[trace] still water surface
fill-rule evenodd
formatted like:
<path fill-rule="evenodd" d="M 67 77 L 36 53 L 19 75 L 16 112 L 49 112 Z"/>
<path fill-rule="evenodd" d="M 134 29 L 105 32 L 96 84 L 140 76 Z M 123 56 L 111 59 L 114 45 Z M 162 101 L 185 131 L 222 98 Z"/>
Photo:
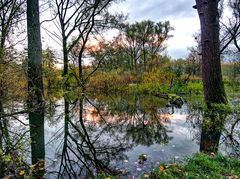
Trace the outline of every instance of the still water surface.
<path fill-rule="evenodd" d="M 29 127 L 15 121 L 10 124 L 13 130 L 24 133 L 25 142 L 26 146 L 24 154 L 30 164 L 34 154 L 45 156 L 45 178 L 83 178 L 94 175 L 101 171 L 111 174 L 130 177 L 142 175 L 160 164 L 160 162 L 170 162 L 181 161 L 185 157 L 200 150 L 201 136 L 201 122 L 202 118 L 200 112 L 191 107 L 192 103 L 187 100 L 181 108 L 177 108 L 173 106 L 167 107 L 168 101 L 157 97 L 132 95 L 133 96 L 108 96 L 88 97 L 85 96 L 75 100 L 63 99 L 52 101 L 46 105 L 44 121 L 40 125 L 44 125 L 43 131 L 32 127 L 32 131 L 36 132 L 39 138 L 30 137 L 28 131 Z M 222 153 L 231 155 L 237 153 L 236 148 L 227 138 L 229 134 L 222 132 L 219 149 Z M 22 122 L 28 124 L 28 115 L 20 115 L 19 117 Z M 29 143 L 30 139 L 37 145 L 37 148 L 31 148 Z M 231 120 L 226 125 L 227 128 L 231 128 Z M 235 129 L 239 130 L 239 125 L 235 125 Z"/>

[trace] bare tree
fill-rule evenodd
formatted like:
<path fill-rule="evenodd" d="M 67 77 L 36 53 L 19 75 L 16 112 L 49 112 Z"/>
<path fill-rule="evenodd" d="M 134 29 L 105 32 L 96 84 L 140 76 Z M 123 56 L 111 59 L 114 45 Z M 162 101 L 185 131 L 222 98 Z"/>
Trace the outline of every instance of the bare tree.
<path fill-rule="evenodd" d="M 240 38 L 240 0 L 229 0 L 228 2 L 228 6 L 230 9 L 232 13 L 232 15 L 229 19 L 228 17 L 228 23 L 221 22 L 221 32 L 222 30 L 221 39 L 221 51 L 219 52 L 223 53 L 229 46 L 231 43 L 237 50 L 237 52 L 240 52 L 240 46 L 239 42 Z"/>
<path fill-rule="evenodd" d="M 54 16 L 56 16 L 58 20 L 55 24 L 59 31 L 60 35 L 56 32 L 48 32 L 53 36 L 59 40 L 63 49 L 63 58 L 64 66 L 63 75 L 65 78 L 68 73 L 69 63 L 69 54 L 75 45 L 81 41 L 82 46 L 79 52 L 79 66 L 81 66 L 82 56 L 86 43 L 89 39 L 89 37 L 94 28 L 99 25 L 104 21 L 112 17 L 106 10 L 113 0 L 101 0 L 103 1 L 95 0 L 83 0 L 79 1 L 73 0 L 56 0 L 52 3 L 52 8 L 54 12 Z M 81 70 L 81 68 L 78 69 Z M 78 73 L 81 74 L 81 72 Z"/>

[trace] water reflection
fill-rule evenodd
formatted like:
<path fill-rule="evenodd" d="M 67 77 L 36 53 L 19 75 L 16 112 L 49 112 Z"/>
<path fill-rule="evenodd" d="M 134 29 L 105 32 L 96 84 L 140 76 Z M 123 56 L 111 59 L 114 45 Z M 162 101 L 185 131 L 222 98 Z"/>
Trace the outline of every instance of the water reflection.
<path fill-rule="evenodd" d="M 221 124 L 216 124 L 209 126 L 207 126 L 208 123 L 208 119 L 204 119 L 202 125 L 201 135 L 200 146 L 200 151 L 203 152 L 208 152 L 206 153 L 212 152 L 217 153 L 218 151 L 219 144 L 220 138 L 222 131 L 219 127 L 223 125 Z"/>
<path fill-rule="evenodd" d="M 50 166 L 53 168 L 60 168 L 56 172 L 59 178 L 70 177 L 80 177 L 78 176 L 92 177 L 98 173 L 102 172 L 113 175 L 125 173 L 124 172 L 123 168 L 119 168 L 118 164 L 128 160 L 126 152 L 139 145 L 149 146 L 153 144 L 167 144 L 172 138 L 167 133 L 171 132 L 163 123 L 169 123 L 169 115 L 159 113 L 159 107 L 152 105 L 151 106 L 147 105 L 142 108 L 138 106 L 142 106 L 141 102 L 134 97 L 133 102 L 124 101 L 121 103 L 114 101 L 93 100 L 82 94 L 80 97 L 71 101 L 66 96 L 64 99 L 64 137 L 55 155 L 60 166 Z"/>
<path fill-rule="evenodd" d="M 31 149 L 31 157 L 33 168 L 33 174 L 32 172 L 33 177 L 42 177 L 44 174 L 44 170 L 45 150 L 44 131 L 44 109 L 42 108 L 37 108 L 39 109 L 29 112 L 29 123 L 30 129 Z"/>
<path fill-rule="evenodd" d="M 222 151 L 229 151 L 236 156 L 239 152 L 239 140 L 239 120 L 231 115 L 227 116 L 224 122 L 220 125 L 219 121 L 210 123 L 203 111 L 198 108 L 192 108 L 191 105 L 185 105 L 180 109 L 165 106 L 169 103 L 164 99 L 148 96 L 141 96 L 137 95 L 129 96 L 89 96 L 82 94 L 77 97 L 65 94 L 63 100 L 52 101 L 45 106 L 45 112 L 39 108 L 38 111 L 28 111 L 29 119 L 29 126 L 26 114 L 18 114 L 11 112 L 15 115 L 1 115 L 1 148 L 6 156 L 8 151 L 23 151 L 18 153 L 18 155 L 23 154 L 25 159 L 32 158 L 32 164 L 37 163 L 36 168 L 41 168 L 44 172 L 43 158 L 46 164 L 44 178 L 83 178 L 92 177 L 99 173 L 103 172 L 114 175 L 136 176 L 150 170 L 153 166 L 157 166 L 159 162 L 168 161 L 173 157 L 188 155 L 195 152 L 201 151 L 216 152 L 218 147 Z M 16 147 L 19 142 L 23 137 L 25 142 L 20 143 L 25 147 Z M 139 162 L 139 156 L 146 156 L 146 160 Z M 223 148 L 228 144 L 235 147 L 235 149 Z M 12 118 L 16 118 L 22 123 L 16 124 Z M 7 168 L 1 164 L 1 170 Z M 20 166 L 23 168 L 27 170 L 27 166 Z M 18 136 L 13 135 L 14 130 Z"/>
<path fill-rule="evenodd" d="M 208 109 L 204 109 L 201 107 L 199 108 L 195 106 L 189 111 L 187 121 L 190 122 L 193 128 L 198 128 L 197 133 L 195 133 L 196 138 L 200 141 L 200 151 L 208 153 L 215 153 L 220 152 L 237 157 L 239 157 L 239 144 L 240 140 L 239 135 L 240 126 L 238 116 L 239 115 L 232 110 L 230 114 L 224 110 Z"/>
<path fill-rule="evenodd" d="M 29 131 L 27 130 L 26 129 L 27 124 L 19 120 L 16 116 L 12 115 L 12 113 L 15 113 L 13 109 L 9 108 L 9 109 L 4 112 L 5 113 L 0 113 L 0 167 L 0 177 L 2 178 L 6 176 L 17 177 L 19 176 L 19 170 L 24 170 L 28 169 L 28 164 L 24 161 L 23 156 L 26 151 L 24 146 L 23 145 L 24 142 L 26 142 L 26 136 Z M 18 128 L 14 128 L 16 127 L 16 123 L 20 121 L 22 125 L 22 126 Z"/>
<path fill-rule="evenodd" d="M 111 136 L 111 140 L 106 134 L 110 131 L 110 127 L 106 124 L 101 128 L 96 128 L 95 126 L 84 123 L 83 112 L 84 109 L 83 104 L 86 99 L 83 95 L 77 101 L 70 105 L 70 102 L 65 97 L 64 102 L 64 107 L 65 111 L 64 120 L 64 138 L 61 149 L 56 154 L 60 160 L 60 164 L 58 174 L 58 178 L 71 177 L 77 178 L 78 176 L 92 177 L 101 171 L 110 174 L 116 175 L 119 172 L 113 168 L 109 165 L 114 161 L 120 161 L 126 159 L 126 157 L 123 152 L 129 149 L 131 146 L 121 138 L 121 136 L 114 134 Z M 73 108 L 70 110 L 70 106 Z"/>

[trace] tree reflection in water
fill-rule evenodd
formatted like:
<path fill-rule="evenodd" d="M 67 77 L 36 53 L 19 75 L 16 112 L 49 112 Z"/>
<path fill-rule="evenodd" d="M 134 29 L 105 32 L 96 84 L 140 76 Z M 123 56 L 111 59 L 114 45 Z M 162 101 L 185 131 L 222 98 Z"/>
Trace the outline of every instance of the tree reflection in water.
<path fill-rule="evenodd" d="M 140 144 L 148 146 L 155 143 L 168 143 L 171 138 L 167 133 L 169 132 L 162 122 L 167 122 L 167 115 L 165 116 L 160 114 L 157 106 L 152 107 L 143 110 L 136 105 L 139 105 L 139 100 L 135 100 L 134 104 L 131 109 L 127 106 L 123 106 L 123 103 L 118 103 L 118 106 L 110 105 L 107 103 L 98 102 L 98 100 L 90 100 L 86 95 L 81 95 L 73 103 L 65 96 L 64 103 L 65 112 L 64 117 L 64 137 L 62 145 L 57 152 L 58 159 L 60 160 L 60 166 L 58 172 L 58 178 L 71 177 L 77 177 L 81 176 L 88 177 L 92 177 L 101 171 L 113 175 L 120 174 L 122 171 L 116 168 L 119 163 L 127 160 L 128 158 L 125 152 Z"/>
<path fill-rule="evenodd" d="M 23 156 L 27 156 L 24 154 L 29 152 L 27 148 L 24 144 L 28 143 L 28 137 L 26 137 L 29 132 L 28 128 L 28 124 L 24 122 L 19 120 L 18 115 L 17 115 L 19 112 L 15 112 L 15 110 L 9 107 L 5 112 L 6 113 L 0 113 L 0 178 L 2 178 L 6 176 L 17 177 L 18 177 L 19 171 L 20 170 L 28 170 L 29 168 L 29 164 L 27 164 L 23 157 Z M 16 124 L 20 121 L 22 125 L 21 127 Z M 24 112 L 20 112 L 21 114 L 26 113 Z"/>
<path fill-rule="evenodd" d="M 84 124 L 83 113 L 84 108 L 83 105 L 84 101 L 87 100 L 85 96 L 81 96 L 74 104 L 70 104 L 69 100 L 65 98 L 64 100 L 65 106 L 64 134 L 64 140 L 62 150 L 59 154 L 61 161 L 58 173 L 58 178 L 62 178 L 68 176 L 69 178 L 82 176 L 89 177 L 93 177 L 97 173 L 102 171 L 106 173 L 113 174 L 117 174 L 118 171 L 113 168 L 110 164 L 115 160 L 118 161 L 126 159 L 126 156 L 122 153 L 132 147 L 122 139 L 121 139 L 119 135 L 112 135 L 111 140 L 105 136 L 106 132 L 111 128 L 106 124 L 102 129 L 98 129 L 93 126 L 91 126 Z M 71 105 L 74 107 L 71 110 L 69 109 Z M 75 117 L 78 116 L 78 119 Z"/>
<path fill-rule="evenodd" d="M 129 153 L 139 146 L 150 146 L 156 144 L 168 144 L 172 139 L 171 131 L 169 127 L 172 109 L 164 107 L 167 102 L 161 99 L 154 97 L 145 97 L 136 95 L 129 98 L 120 96 L 107 96 L 89 97 L 85 95 L 80 95 L 72 100 L 66 95 L 63 102 L 52 102 L 46 105 L 45 110 L 45 121 L 52 129 L 59 124 L 64 126 L 56 129 L 54 134 L 48 134 L 43 129 L 44 121 L 40 120 L 33 124 L 30 119 L 30 126 L 23 124 L 24 120 L 20 120 L 20 117 L 27 119 L 25 112 L 15 113 L 9 111 L 9 115 L 1 115 L 1 149 L 6 155 L 10 153 L 20 156 L 27 156 L 30 146 L 32 146 L 31 153 L 33 164 L 40 159 L 43 159 L 45 150 L 47 154 L 45 158 L 46 162 L 46 172 L 44 177 L 49 178 L 67 178 L 92 177 L 102 171 L 109 174 L 117 175 L 124 171 L 122 170 L 125 165 L 121 165 L 130 158 Z M 226 117 L 225 123 L 214 122 L 210 124 L 208 119 L 201 116 L 206 116 L 203 111 L 198 108 L 193 109 L 189 105 L 187 113 L 189 113 L 187 121 L 191 124 L 194 131 L 199 142 L 201 151 L 215 152 L 219 145 L 231 145 L 232 149 L 227 152 L 235 156 L 239 156 L 239 112 L 230 115 Z M 60 106 L 62 114 L 54 107 L 47 106 L 52 105 L 56 106 L 63 103 L 64 109 Z M 22 169 L 27 169 L 29 166 L 23 161 Z M 22 127 L 19 127 L 14 120 L 20 121 Z M 1 166 L 1 170 L 6 169 L 5 166 Z M 54 137 L 46 140 L 49 135 Z M 44 136 L 47 144 L 43 145 L 44 141 Z M 49 142 L 52 147 L 53 152 L 49 147 Z M 29 136 L 29 129 L 33 131 Z M 43 114 L 39 111 L 38 115 Z M 6 173 L 6 170 L 0 173 Z M 51 111 L 49 116 L 48 110 Z M 213 124 L 219 124 L 214 126 Z"/>
<path fill-rule="evenodd" d="M 240 143 L 239 137 L 240 131 L 240 123 L 238 111 L 233 111 L 230 113 L 226 113 L 226 111 L 216 110 L 217 109 L 209 110 L 203 110 L 203 108 L 189 107 L 190 110 L 187 119 L 187 121 L 191 123 L 194 128 L 199 128 L 195 134 L 197 140 L 199 140 L 200 146 L 200 151 L 210 153 L 217 153 L 218 151 L 227 153 L 236 157 L 240 157 L 240 149 L 239 151 Z"/>

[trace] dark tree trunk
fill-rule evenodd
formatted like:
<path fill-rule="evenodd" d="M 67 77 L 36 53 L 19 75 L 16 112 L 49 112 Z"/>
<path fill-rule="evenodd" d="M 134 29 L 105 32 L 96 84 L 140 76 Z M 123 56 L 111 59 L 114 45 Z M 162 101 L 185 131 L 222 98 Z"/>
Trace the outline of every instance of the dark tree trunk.
<path fill-rule="evenodd" d="M 197 5 L 195 7 L 197 8 L 199 16 L 201 27 L 201 34 L 202 56 L 202 74 L 204 89 L 204 93 L 205 101 L 208 105 L 212 103 L 227 103 L 226 95 L 224 89 L 221 70 L 220 50 L 219 31 L 219 23 L 218 0 L 196 0 Z"/>
<path fill-rule="evenodd" d="M 41 160 L 44 160 L 45 156 L 45 150 L 44 131 L 44 112 L 39 110 L 38 111 L 30 112 L 29 115 L 30 132 L 31 142 L 31 146 L 32 164 L 36 164 L 37 163 Z M 42 109 L 43 111 L 43 108 Z"/>
<path fill-rule="evenodd" d="M 40 32 L 39 9 L 39 0 L 27 0 L 27 20 L 28 42 L 28 94 L 29 92 L 28 106 L 30 109 L 29 117 L 30 131 L 30 136 L 32 141 L 31 146 L 32 160 L 32 164 L 38 163 L 41 160 L 45 160 L 44 139 L 44 116 L 43 93 L 42 69 L 42 56 L 41 37 Z"/>
<path fill-rule="evenodd" d="M 43 91 L 42 70 L 42 55 L 41 38 L 40 31 L 39 10 L 39 1 L 37 0 L 27 0 L 27 21 L 28 41 L 28 89 L 31 95 L 32 100 L 37 103 L 37 104 L 42 102 L 43 96 Z"/>
<path fill-rule="evenodd" d="M 64 63 L 63 76 L 66 77 L 68 73 L 68 52 L 67 45 L 67 41 L 64 35 L 63 36 L 63 59 Z"/>
<path fill-rule="evenodd" d="M 219 25 L 219 15 L 218 6 L 219 0 L 196 0 L 196 6 L 193 7 L 197 9 L 200 21 L 201 29 L 201 36 L 202 58 L 202 77 L 204 89 L 204 96 L 206 104 L 207 104 L 208 110 L 203 117 L 201 137 L 200 147 L 200 151 L 209 152 L 217 152 L 219 141 L 225 118 L 225 117 L 221 115 L 219 111 L 212 106 L 213 103 L 218 104 L 226 104 L 227 100 L 225 92 L 222 78 L 221 65 L 220 54 Z"/>

